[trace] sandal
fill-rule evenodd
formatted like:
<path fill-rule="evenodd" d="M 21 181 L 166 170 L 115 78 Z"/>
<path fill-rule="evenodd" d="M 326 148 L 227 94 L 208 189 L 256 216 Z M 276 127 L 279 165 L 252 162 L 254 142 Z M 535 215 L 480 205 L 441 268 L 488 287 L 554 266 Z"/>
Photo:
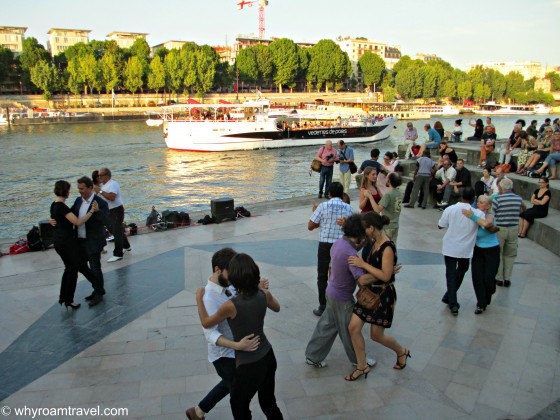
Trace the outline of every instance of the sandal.
<path fill-rule="evenodd" d="M 526 234 L 518 234 L 518 238 L 526 238 Z"/>
<path fill-rule="evenodd" d="M 405 350 L 403 354 L 397 356 L 397 360 L 393 368 L 397 370 L 401 370 L 405 368 L 407 365 L 407 359 L 412 357 L 411 356 L 410 351 L 405 348 Z M 399 360 L 401 357 L 405 357 L 405 359 L 404 363 L 400 363 Z"/>
<path fill-rule="evenodd" d="M 366 380 L 371 368 L 367 365 L 365 369 L 360 369 L 356 368 L 352 373 L 352 374 L 346 376 L 343 378 L 347 381 L 355 381 L 361 377 L 362 375 Z M 354 376 L 355 372 L 360 372 L 358 376 Z"/>

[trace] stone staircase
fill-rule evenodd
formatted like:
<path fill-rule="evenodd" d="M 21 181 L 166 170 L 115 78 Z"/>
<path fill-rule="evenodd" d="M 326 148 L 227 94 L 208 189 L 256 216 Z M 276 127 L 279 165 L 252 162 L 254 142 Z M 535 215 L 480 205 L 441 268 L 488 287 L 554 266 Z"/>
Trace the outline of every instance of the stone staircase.
<path fill-rule="evenodd" d="M 551 199 L 549 206 L 549 213 L 547 217 L 542 219 L 536 219 L 534 223 L 528 231 L 527 238 L 534 241 L 557 255 L 560 255 L 560 180 L 550 180 Z M 474 142 L 454 143 L 450 144 L 455 150 L 459 158 L 464 159 L 466 168 L 471 172 L 471 177 L 473 184 L 482 177 L 482 169 L 477 167 L 480 155 L 480 151 L 479 142 Z M 514 182 L 514 192 L 522 197 L 528 208 L 532 207 L 530 200 L 533 193 L 538 187 L 538 179 L 518 175 L 514 173 L 511 173 L 506 176 Z M 412 175 L 415 169 L 415 160 L 407 160 L 401 159 L 401 164 L 404 169 L 404 173 L 403 184 L 412 179 Z M 498 160 L 499 152 L 493 152 L 487 156 L 487 160 L 492 166 Z M 399 155 L 402 159 L 406 150 L 406 145 L 399 145 Z M 527 240 L 519 239 L 519 246 L 522 246 Z M 498 144 L 495 150 L 499 150 Z"/>

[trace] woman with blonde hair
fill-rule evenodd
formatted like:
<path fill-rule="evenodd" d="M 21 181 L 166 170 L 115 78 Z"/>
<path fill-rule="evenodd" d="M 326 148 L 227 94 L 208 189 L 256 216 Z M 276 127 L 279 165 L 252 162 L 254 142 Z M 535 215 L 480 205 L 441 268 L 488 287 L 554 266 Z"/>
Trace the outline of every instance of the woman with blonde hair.
<path fill-rule="evenodd" d="M 365 345 L 362 329 L 365 323 L 371 324 L 370 337 L 375 341 L 394 351 L 398 357 L 393 368 L 399 370 L 404 369 L 407 364 L 407 359 L 411 356 L 409 351 L 398 343 L 396 339 L 385 334 L 385 330 L 391 326 L 397 298 L 394 285 L 395 277 L 394 267 L 397 262 L 397 255 L 395 245 L 387 236 L 384 230 L 384 226 L 389 224 L 389 218 L 373 212 L 363 215 L 363 220 L 367 236 L 372 240 L 373 244 L 366 261 L 356 255 L 348 258 L 349 264 L 363 269 L 374 277 L 372 281 L 366 282 L 359 281 L 360 287 L 366 287 L 379 296 L 379 300 L 374 308 L 369 309 L 358 303 L 354 304 L 353 314 L 348 328 L 350 333 L 357 360 L 357 368 L 344 379 L 348 381 L 354 381 L 363 376 L 367 377 L 370 369 L 366 362 Z"/>
<path fill-rule="evenodd" d="M 365 168 L 360 191 L 359 208 L 361 209 L 361 213 L 366 213 L 374 210 L 373 209 L 371 201 L 379 202 L 382 196 L 381 192 L 377 186 L 377 170 L 373 167 L 369 166 Z"/>

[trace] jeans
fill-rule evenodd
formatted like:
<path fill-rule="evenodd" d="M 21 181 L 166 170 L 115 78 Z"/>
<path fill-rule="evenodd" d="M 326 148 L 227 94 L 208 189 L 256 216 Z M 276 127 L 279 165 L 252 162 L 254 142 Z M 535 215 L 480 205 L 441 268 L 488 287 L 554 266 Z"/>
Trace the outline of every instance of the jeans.
<path fill-rule="evenodd" d="M 500 248 L 499 245 L 487 248 L 474 247 L 472 262 L 472 278 L 473 286 L 477 300 L 477 307 L 484 309 L 491 303 L 491 296 L 495 293 L 496 287 L 495 279 L 500 261 Z"/>
<path fill-rule="evenodd" d="M 461 307 L 457 301 L 457 292 L 462 284 L 465 273 L 469 270 L 469 258 L 457 258 L 444 255 L 446 270 L 447 291 L 444 296 L 444 299 L 447 299 L 450 308 L 457 307 Z"/>
<path fill-rule="evenodd" d="M 112 224 L 112 233 L 114 237 L 114 244 L 115 246 L 113 254 L 115 256 L 122 257 L 124 253 L 123 251 L 123 247 L 127 249 L 131 247 L 126 236 L 124 232 L 123 224 L 124 220 L 124 209 L 123 205 L 118 207 L 114 208 L 109 211 Z"/>
<path fill-rule="evenodd" d="M 325 242 L 319 242 L 317 258 L 317 281 L 319 300 L 320 309 L 324 310 L 326 306 L 326 290 L 328 283 L 328 277 L 329 267 L 331 259 L 330 254 L 330 250 L 333 244 Z"/>
<path fill-rule="evenodd" d="M 319 185 L 319 194 L 323 194 L 324 193 L 326 197 L 327 196 L 332 182 L 333 172 L 333 166 L 321 166 L 320 178 Z"/>
<path fill-rule="evenodd" d="M 556 166 L 557 162 L 560 162 L 560 153 L 554 153 L 550 154 L 546 157 L 545 162 L 546 163 L 552 168 L 555 168 L 555 164 Z"/>
<path fill-rule="evenodd" d="M 422 203 L 421 205 L 424 209 L 427 205 L 429 193 L 429 187 L 431 175 L 419 175 L 417 174 L 415 179 L 413 188 L 410 197 L 409 204 L 414 207 L 420 191 L 423 191 Z"/>
<path fill-rule="evenodd" d="M 266 356 L 255 362 L 238 366 L 236 370 L 230 400 L 232 412 L 234 419 L 243 420 L 251 419 L 250 403 L 254 395 L 258 392 L 259 405 L 267 419 L 283 419 L 282 414 L 277 405 L 275 395 L 275 374 L 277 367 L 276 359 L 272 348 Z"/>
<path fill-rule="evenodd" d="M 101 267 L 101 253 L 95 253 L 89 254 L 87 250 L 86 239 L 78 239 L 79 245 L 79 252 L 80 254 L 78 271 L 83 274 L 92 285 L 93 289 L 93 294 L 98 295 L 105 295 L 104 283 L 104 279 Z"/>
<path fill-rule="evenodd" d="M 198 405 L 200 409 L 206 413 L 209 413 L 215 405 L 231 392 L 233 381 L 235 374 L 236 367 L 234 358 L 226 357 L 221 357 L 213 362 L 216 371 L 222 380 L 200 401 Z"/>

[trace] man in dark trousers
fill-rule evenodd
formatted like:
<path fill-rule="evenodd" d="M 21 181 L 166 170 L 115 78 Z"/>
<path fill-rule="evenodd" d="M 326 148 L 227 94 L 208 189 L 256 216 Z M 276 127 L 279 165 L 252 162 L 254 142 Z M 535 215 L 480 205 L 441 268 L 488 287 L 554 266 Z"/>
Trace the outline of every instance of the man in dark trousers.
<path fill-rule="evenodd" d="M 79 246 L 80 260 L 80 264 L 88 264 L 94 275 L 93 280 L 90 280 L 93 288 L 93 293 L 85 298 L 89 303 L 90 307 L 94 306 L 101 302 L 105 293 L 103 274 L 101 268 L 101 252 L 106 245 L 105 230 L 105 225 L 110 225 L 109 211 L 107 202 L 94 194 L 93 180 L 85 176 L 77 180 L 80 196 L 76 200 L 71 210 L 78 217 L 82 217 L 90 208 L 94 200 L 98 203 L 99 211 L 94 213 L 86 223 L 77 227 L 77 234 Z"/>

